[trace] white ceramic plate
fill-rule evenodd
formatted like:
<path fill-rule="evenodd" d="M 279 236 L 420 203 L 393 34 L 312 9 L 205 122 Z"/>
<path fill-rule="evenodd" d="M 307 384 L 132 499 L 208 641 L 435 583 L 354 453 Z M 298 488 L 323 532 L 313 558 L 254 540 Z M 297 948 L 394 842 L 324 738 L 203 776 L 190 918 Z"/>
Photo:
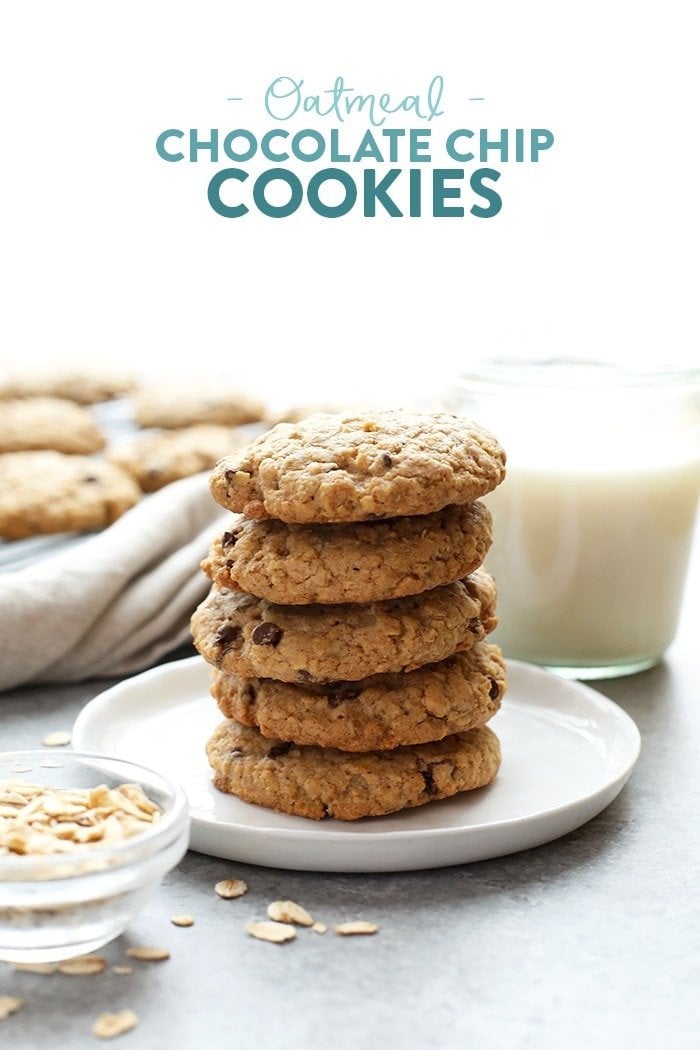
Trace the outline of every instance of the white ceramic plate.
<path fill-rule="evenodd" d="M 390 816 L 347 822 L 328 820 L 317 822 L 264 809 L 219 792 L 211 784 L 204 743 L 222 717 L 208 692 L 209 669 L 200 656 L 158 667 L 117 685 L 93 699 L 79 715 L 73 731 L 74 748 L 104 753 L 147 765 L 181 783 L 189 797 L 192 820 L 191 849 L 215 856 L 267 866 L 305 870 L 356 872 L 413 870 L 476 861 L 520 851 L 551 841 L 579 827 L 603 810 L 623 787 L 638 757 L 641 739 L 633 720 L 617 705 L 589 687 L 559 678 L 527 664 L 509 662 L 509 691 L 502 709 L 491 724 L 502 741 L 503 764 L 495 783 L 489 787 Z"/>

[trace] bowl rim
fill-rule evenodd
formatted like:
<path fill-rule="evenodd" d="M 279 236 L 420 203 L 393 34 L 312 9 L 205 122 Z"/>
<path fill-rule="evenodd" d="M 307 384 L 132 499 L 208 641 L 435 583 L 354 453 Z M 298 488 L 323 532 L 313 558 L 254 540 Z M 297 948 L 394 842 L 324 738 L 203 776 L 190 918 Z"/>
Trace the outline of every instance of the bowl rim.
<path fill-rule="evenodd" d="M 147 846 L 164 838 L 169 840 L 169 833 L 187 823 L 189 816 L 189 803 L 184 790 L 179 783 L 171 780 L 158 770 L 126 759 L 99 752 L 64 750 L 57 752 L 55 748 L 0 751 L 0 763 L 10 758 L 25 759 L 50 756 L 57 759 L 59 753 L 68 759 L 92 760 L 112 763 L 159 778 L 167 795 L 172 799 L 172 806 L 152 828 L 119 842 L 103 846 L 94 845 L 66 853 L 0 856 L 0 883 L 6 872 L 13 875 L 12 882 L 18 882 L 23 868 L 33 870 L 27 881 L 35 881 L 40 873 L 58 864 L 75 863 L 77 867 L 86 862 L 108 857 L 117 859 L 137 849 L 140 854 L 142 846 Z M 72 874 L 60 876 L 60 881 L 69 881 L 96 872 L 77 870 Z M 125 863 L 138 864 L 142 857 L 138 855 Z M 138 782 L 138 777 L 122 781 L 128 783 Z M 0 774 L 0 780 L 9 779 Z"/>

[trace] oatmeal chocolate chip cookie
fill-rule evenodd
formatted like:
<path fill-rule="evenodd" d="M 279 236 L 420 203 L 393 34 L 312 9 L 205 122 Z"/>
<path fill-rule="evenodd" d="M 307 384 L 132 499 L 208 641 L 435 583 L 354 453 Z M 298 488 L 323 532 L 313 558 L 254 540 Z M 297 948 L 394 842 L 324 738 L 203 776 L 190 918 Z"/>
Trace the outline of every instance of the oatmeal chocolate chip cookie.
<path fill-rule="evenodd" d="M 10 540 L 64 531 L 97 529 L 111 523 L 140 499 L 140 492 L 134 480 L 119 468 L 102 460 L 50 451 L 11 453 L 0 455 L 0 536 Z"/>
<path fill-rule="evenodd" d="M 402 671 L 436 662 L 474 646 L 496 627 L 494 580 L 480 569 L 465 580 L 416 595 L 362 605 L 354 604 L 291 606 L 277 605 L 247 594 L 214 588 L 192 617 L 194 644 L 207 662 L 229 674 L 291 682 L 358 680 L 373 674 Z"/>
<path fill-rule="evenodd" d="M 333 523 L 431 513 L 450 504 L 463 504 L 477 499 L 495 488 L 505 476 L 505 454 L 496 440 L 478 425 L 455 415 L 409 411 L 374 411 L 363 414 L 327 415 L 318 413 L 297 424 L 280 424 L 237 453 L 222 460 L 211 475 L 211 491 L 217 503 L 252 518 L 277 518 L 289 523 Z"/>
<path fill-rule="evenodd" d="M 5 453 L 49 449 L 71 454 L 87 454 L 103 449 L 106 440 L 89 410 L 67 400 L 47 397 L 34 398 L 0 401 L 0 453 Z"/>
<path fill-rule="evenodd" d="M 135 384 L 132 378 L 120 372 L 97 369 L 74 369 L 54 372 L 31 373 L 11 375 L 0 381 L 0 398 L 18 398 L 42 396 L 52 396 L 87 405 L 111 400 L 132 390 Z"/>
<path fill-rule="evenodd" d="M 405 673 L 378 675 L 355 682 L 293 684 L 258 678 L 237 678 L 215 670 L 212 675 L 212 692 L 223 715 L 246 725 L 256 726 L 264 737 L 352 752 L 387 749 L 433 741 L 483 725 L 499 710 L 506 686 L 505 666 L 498 646 L 482 643 L 443 661 Z"/>
<path fill-rule="evenodd" d="M 244 441 L 234 429 L 212 424 L 203 424 L 178 430 L 143 434 L 123 445 L 114 447 L 109 454 L 110 460 L 134 476 L 143 491 L 149 492 L 155 491 L 175 481 L 212 468 L 221 457 L 241 445 Z"/>
<path fill-rule="evenodd" d="M 499 738 L 486 726 L 446 737 L 440 741 L 393 749 L 352 754 L 334 749 L 325 749 L 266 739 L 255 729 L 228 719 L 217 728 L 207 744 L 207 754 L 214 773 L 214 784 L 219 790 L 236 795 L 245 801 L 288 813 L 316 819 L 331 817 L 342 820 L 351 820 L 390 813 L 488 785 L 495 777 L 500 764 Z"/>
<path fill-rule="evenodd" d="M 360 603 L 384 600 L 417 593 L 464 578 L 481 564 L 491 544 L 491 517 L 487 508 L 479 502 L 448 507 L 429 515 L 395 518 L 384 521 L 317 525 L 294 525 L 275 520 L 238 519 L 213 545 L 208 557 L 201 567 L 219 587 L 239 589 L 279 604 Z"/>
<path fill-rule="evenodd" d="M 264 405 L 225 383 L 213 381 L 209 383 L 180 384 L 166 384 L 142 388 L 135 394 L 135 415 L 137 423 L 142 427 L 158 427 L 173 429 L 204 423 L 234 426 L 259 421 L 264 415 Z"/>

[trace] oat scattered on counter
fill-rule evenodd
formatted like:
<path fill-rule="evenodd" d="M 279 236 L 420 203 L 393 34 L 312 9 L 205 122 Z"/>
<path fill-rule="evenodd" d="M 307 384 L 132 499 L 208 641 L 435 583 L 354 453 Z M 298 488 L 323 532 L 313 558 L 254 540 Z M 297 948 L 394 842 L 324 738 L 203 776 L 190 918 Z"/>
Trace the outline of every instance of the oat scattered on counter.
<path fill-rule="evenodd" d="M 313 926 L 314 920 L 312 916 L 302 907 L 293 901 L 289 900 L 273 901 L 267 908 L 267 914 L 270 919 L 284 923 L 290 923 L 307 927 Z"/>
<path fill-rule="evenodd" d="M 190 927 L 194 925 L 195 919 L 190 915 L 173 915 L 170 920 L 173 925 L 180 927 Z"/>
<path fill-rule="evenodd" d="M 15 970 L 43 975 L 51 975 L 57 972 L 59 963 L 55 962 L 21 962 L 13 964 Z"/>
<path fill-rule="evenodd" d="M 255 921 L 246 924 L 246 931 L 253 937 L 257 939 L 274 943 L 281 943 L 292 940 L 296 937 L 296 931 L 293 925 L 272 921 Z"/>
<path fill-rule="evenodd" d="M 99 1015 L 92 1028 L 92 1034 L 99 1038 L 108 1039 L 118 1036 L 134 1028 L 138 1023 L 138 1018 L 134 1011 L 128 1009 L 124 1009 L 115 1014 L 103 1013 Z"/>
<path fill-rule="evenodd" d="M 0 855 L 42 855 L 67 853 L 86 846 L 100 846 L 125 840 L 149 829 L 161 816 L 161 809 L 147 797 L 139 785 L 123 784 L 111 789 L 104 785 L 90 789 L 52 788 L 14 778 L 0 781 Z"/>
<path fill-rule="evenodd" d="M 0 1021 L 7 1019 L 10 1015 L 20 1009 L 24 1004 L 24 1000 L 16 997 L 4 996 L 0 996 Z"/>
<path fill-rule="evenodd" d="M 334 926 L 335 933 L 346 936 L 349 935 L 368 935 L 376 933 L 379 928 L 375 923 L 359 920 L 340 924 Z"/>
<path fill-rule="evenodd" d="M 103 972 L 107 965 L 106 961 L 103 957 L 88 955 L 77 957 L 63 961 L 58 964 L 58 971 L 62 974 L 72 976 L 84 976 L 97 974 Z"/>
<path fill-rule="evenodd" d="M 235 879 L 226 879 L 218 882 L 214 888 L 216 893 L 221 897 L 225 899 L 232 899 L 237 898 L 243 895 L 247 892 L 248 888 L 247 884 L 243 880 Z"/>
<path fill-rule="evenodd" d="M 48 747 L 67 746 L 71 741 L 71 733 L 68 731 L 55 731 L 45 736 L 42 740 L 42 745 Z"/>
<path fill-rule="evenodd" d="M 171 954 L 169 950 L 165 948 L 153 946 L 138 946 L 127 949 L 127 955 L 140 961 L 154 962 L 168 960 Z"/>
<path fill-rule="evenodd" d="M 327 926 L 324 922 L 315 921 L 310 929 L 319 934 L 325 934 L 327 931 Z"/>
<path fill-rule="evenodd" d="M 116 965 L 112 967 L 112 972 L 116 975 L 126 975 L 133 974 L 133 968 L 129 966 L 123 965 Z"/>

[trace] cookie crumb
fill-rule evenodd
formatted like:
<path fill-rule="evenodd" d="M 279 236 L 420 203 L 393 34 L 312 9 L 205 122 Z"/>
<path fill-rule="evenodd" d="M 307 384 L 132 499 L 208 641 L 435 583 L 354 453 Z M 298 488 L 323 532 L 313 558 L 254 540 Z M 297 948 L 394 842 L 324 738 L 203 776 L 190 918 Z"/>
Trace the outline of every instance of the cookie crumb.
<path fill-rule="evenodd" d="M 190 915 L 173 915 L 170 920 L 172 924 L 178 927 L 190 927 L 194 925 L 195 919 Z"/>
<path fill-rule="evenodd" d="M 335 933 L 346 936 L 349 935 L 369 935 L 378 932 L 378 926 L 370 922 L 359 920 L 335 925 L 334 928 Z"/>
<path fill-rule="evenodd" d="M 226 879 L 218 882 L 214 888 L 216 893 L 221 897 L 225 899 L 232 899 L 237 898 L 243 895 L 247 892 L 248 888 L 247 884 L 243 880 L 235 879 Z"/>
<path fill-rule="evenodd" d="M 59 972 L 65 975 L 76 976 L 92 975 L 103 972 L 106 966 L 106 960 L 99 956 L 86 955 L 77 957 L 60 962 L 57 967 Z"/>
<path fill-rule="evenodd" d="M 126 953 L 129 957 L 142 961 L 153 962 L 166 960 L 170 958 L 170 951 L 165 948 L 153 946 L 137 946 L 128 949 Z"/>
<path fill-rule="evenodd" d="M 302 907 L 293 901 L 289 900 L 279 900 L 271 903 L 267 909 L 267 914 L 270 919 L 283 923 L 290 923 L 306 927 L 312 927 L 314 923 L 313 917 Z"/>
<path fill-rule="evenodd" d="M 47 734 L 42 740 L 42 745 L 48 747 L 67 746 L 71 741 L 71 733 L 67 731 L 58 731 Z"/>
<path fill-rule="evenodd" d="M 16 997 L 4 996 L 0 996 L 0 1021 L 7 1019 L 10 1015 L 20 1009 L 24 1004 L 24 1000 Z"/>
<path fill-rule="evenodd" d="M 99 1038 L 107 1039 L 118 1036 L 134 1028 L 138 1023 L 138 1018 L 134 1011 L 128 1009 L 124 1009 L 115 1014 L 103 1013 L 99 1015 L 92 1028 L 92 1034 Z"/>
<path fill-rule="evenodd" d="M 322 922 L 317 921 L 312 924 L 311 929 L 315 932 L 319 934 L 325 934 L 327 931 L 327 925 Z"/>
<path fill-rule="evenodd" d="M 112 967 L 112 972 L 117 975 L 128 975 L 133 973 L 133 968 L 129 966 L 121 965 L 116 965 Z"/>
<path fill-rule="evenodd" d="M 281 943 L 292 940 L 296 937 L 296 931 L 292 925 L 275 921 L 254 921 L 246 925 L 246 931 L 253 937 L 257 939 L 274 943 Z"/>

